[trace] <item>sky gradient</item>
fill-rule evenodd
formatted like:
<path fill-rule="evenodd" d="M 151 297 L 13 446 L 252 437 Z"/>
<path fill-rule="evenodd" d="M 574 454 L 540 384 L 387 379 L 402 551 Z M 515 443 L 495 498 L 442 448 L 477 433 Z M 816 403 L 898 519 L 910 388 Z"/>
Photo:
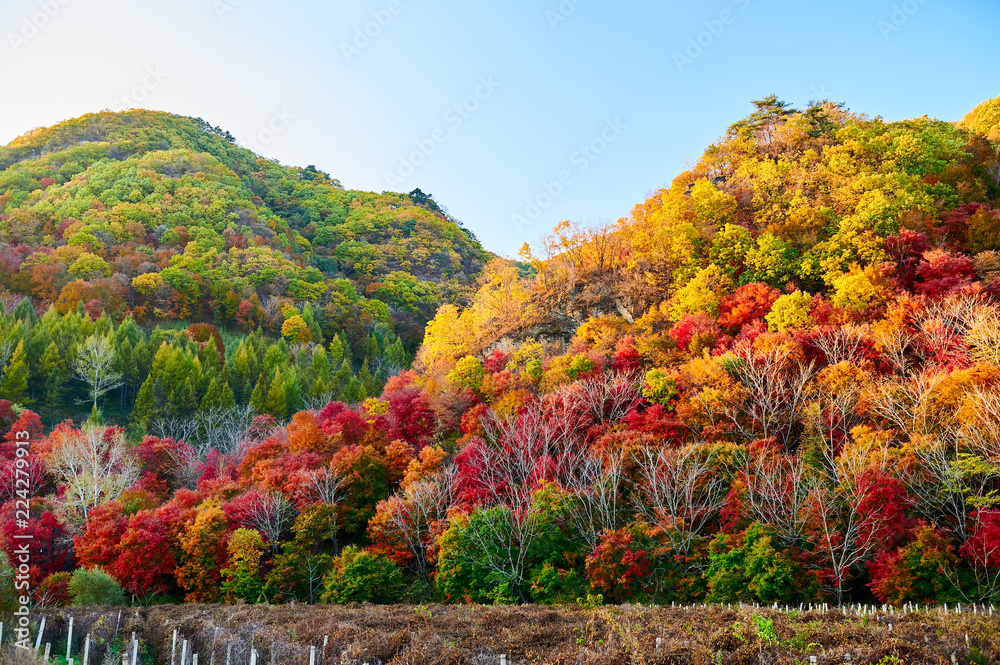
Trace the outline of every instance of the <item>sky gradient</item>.
<path fill-rule="evenodd" d="M 6 0 L 0 4 L 0 85 L 5 92 L 0 113 L 0 145 L 33 128 L 102 109 L 146 108 L 200 117 L 231 132 L 240 144 L 288 165 L 315 165 L 353 189 L 409 191 L 419 186 L 470 228 L 490 250 L 510 257 L 564 218 L 594 223 L 618 218 L 696 161 L 705 148 L 751 108 L 749 101 L 772 92 L 798 106 L 818 97 L 845 102 L 852 110 L 893 120 L 924 115 L 956 121 L 980 101 L 1000 95 L 1000 44 L 992 29 L 1000 23 L 1000 2 L 911 0 L 905 2 L 714 0 L 707 2 L 608 2 L 604 0 L 508 0 L 502 3 L 414 0 L 306 1 L 302 0 Z"/>

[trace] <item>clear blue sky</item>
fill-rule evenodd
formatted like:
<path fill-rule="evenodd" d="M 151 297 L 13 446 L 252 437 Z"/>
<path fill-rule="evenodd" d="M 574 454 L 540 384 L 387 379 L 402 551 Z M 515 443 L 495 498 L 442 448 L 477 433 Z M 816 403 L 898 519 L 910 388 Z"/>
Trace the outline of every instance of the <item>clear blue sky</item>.
<path fill-rule="evenodd" d="M 511 256 L 563 218 L 592 222 L 618 218 L 697 159 L 705 147 L 750 110 L 749 100 L 774 92 L 798 106 L 818 96 L 846 102 L 854 111 L 896 119 L 926 115 L 956 121 L 977 103 L 1000 94 L 1000 4 L 994 0 L 820 1 L 713 0 L 706 2 L 567 0 L 552 0 L 481 2 L 446 0 L 4 0 L 0 5 L 0 144 L 30 129 L 89 112 L 126 105 L 201 117 L 232 132 L 242 144 L 291 165 L 315 164 L 350 188 L 379 191 L 423 188 L 474 231 L 488 249 Z M 530 224 L 515 225 L 513 216 L 528 213 L 526 198 L 545 205 Z M 564 173 L 555 197 L 546 198 L 544 185 Z M 433 154 L 410 158 L 419 141 Z M 478 92 L 480 97 L 458 113 L 453 108 Z M 368 43 L 355 37 L 367 28 L 373 35 Z M 590 144 L 602 154 L 578 152 Z M 685 55 L 692 40 L 703 45 Z"/>

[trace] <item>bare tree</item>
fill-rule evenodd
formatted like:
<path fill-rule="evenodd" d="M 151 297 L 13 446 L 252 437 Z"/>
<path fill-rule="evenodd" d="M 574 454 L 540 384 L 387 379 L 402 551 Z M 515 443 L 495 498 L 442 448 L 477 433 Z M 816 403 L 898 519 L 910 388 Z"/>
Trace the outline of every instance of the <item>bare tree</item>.
<path fill-rule="evenodd" d="M 242 520 L 246 526 L 255 529 L 264 535 L 271 544 L 272 549 L 276 549 L 281 537 L 294 519 L 296 511 L 291 503 L 279 492 L 262 492 L 254 494 L 245 509 Z"/>
<path fill-rule="evenodd" d="M 832 591 L 837 596 L 838 605 L 842 603 L 845 589 L 850 580 L 852 568 L 869 559 L 876 550 L 883 545 L 880 539 L 880 528 L 886 519 L 879 510 L 864 515 L 859 508 L 864 495 L 856 477 L 841 465 L 830 470 L 825 482 L 816 482 L 810 490 L 808 499 L 809 507 L 816 531 L 816 546 L 814 550 L 831 572 L 833 586 Z"/>
<path fill-rule="evenodd" d="M 595 421 L 602 424 L 616 423 L 630 411 L 642 399 L 642 376 L 637 370 L 630 372 L 613 372 L 579 382 L 578 387 Z"/>
<path fill-rule="evenodd" d="M 690 570 L 696 547 L 706 535 L 708 527 L 721 508 L 726 490 L 726 484 L 705 453 L 696 444 L 679 449 L 673 448 L 645 449 L 639 459 L 641 474 L 637 507 L 650 523 L 658 526 L 668 540 L 675 559 L 684 571 Z"/>
<path fill-rule="evenodd" d="M 787 548 L 797 545 L 805 538 L 807 520 L 806 507 L 811 485 L 802 457 L 770 454 L 749 454 L 740 473 L 746 489 L 743 497 L 752 520 L 771 526 L 782 545 Z"/>
<path fill-rule="evenodd" d="M 159 438 L 171 438 L 177 441 L 184 441 L 191 443 L 197 430 L 197 420 L 192 417 L 174 416 L 159 418 L 150 422 L 150 432 Z"/>
<path fill-rule="evenodd" d="M 192 443 L 203 458 L 209 451 L 214 449 L 226 454 L 233 452 L 245 438 L 250 427 L 255 413 L 252 407 L 248 405 L 229 407 L 216 407 L 206 410 L 199 411 L 196 416 L 196 431 Z"/>
<path fill-rule="evenodd" d="M 309 473 L 306 480 L 309 495 L 315 500 L 328 505 L 337 505 L 346 495 L 347 478 L 332 466 L 326 468 L 315 470 Z"/>
<path fill-rule="evenodd" d="M 989 460 L 1000 461 L 1000 390 L 994 387 L 985 387 L 977 385 L 971 388 L 968 394 L 969 403 L 967 407 L 973 410 L 974 417 L 958 418 L 957 438 L 968 448 Z"/>
<path fill-rule="evenodd" d="M 76 375 L 89 386 L 89 392 L 93 402 L 93 407 L 96 411 L 98 399 L 108 392 L 121 386 L 123 377 L 118 368 L 118 359 L 110 336 L 95 335 L 89 336 L 78 349 L 76 358 L 73 364 Z"/>
<path fill-rule="evenodd" d="M 903 479 L 909 492 L 918 499 L 917 506 L 920 513 L 930 521 L 953 533 L 962 543 L 972 535 L 973 515 L 980 508 L 978 498 L 989 494 L 997 480 L 997 475 L 973 470 L 968 463 L 976 461 L 955 453 L 948 444 L 938 439 L 927 437 L 912 449 L 919 463 L 906 470 Z"/>
<path fill-rule="evenodd" d="M 1000 366 L 1000 311 L 994 306 L 987 306 L 975 312 L 972 316 L 968 328 L 965 332 L 964 339 L 970 350 L 970 354 L 973 358 L 982 362 L 987 362 Z"/>
<path fill-rule="evenodd" d="M 427 582 L 432 568 L 431 555 L 434 540 L 446 523 L 449 509 L 453 501 L 454 469 L 446 469 L 427 479 L 408 484 L 405 488 L 380 504 L 379 509 L 387 518 L 384 528 L 390 538 L 407 549 L 412 555 L 411 571 Z"/>
<path fill-rule="evenodd" d="M 322 409 L 331 402 L 336 400 L 338 393 L 333 391 L 329 391 L 320 395 L 306 396 L 303 397 L 303 410 L 310 411 L 318 411 Z"/>
<path fill-rule="evenodd" d="M 825 354 L 828 364 L 834 365 L 844 361 L 855 363 L 863 356 L 864 344 L 869 333 L 869 329 L 867 325 L 858 326 L 849 324 L 842 327 L 824 327 L 812 342 Z"/>
<path fill-rule="evenodd" d="M 583 541 L 591 552 L 596 548 L 605 532 L 618 529 L 622 524 L 624 507 L 622 494 L 626 453 L 622 448 L 601 459 L 589 457 L 585 460 L 578 480 L 567 489 L 573 494 L 574 500 L 570 506 L 574 534 Z"/>
<path fill-rule="evenodd" d="M 881 326 L 871 331 L 871 336 L 880 351 L 892 364 L 898 374 L 905 375 L 911 363 L 909 353 L 917 336 L 904 327 L 898 326 L 887 328 Z"/>
<path fill-rule="evenodd" d="M 77 532 L 81 531 L 91 509 L 98 505 L 115 499 L 139 478 L 139 467 L 130 455 L 123 434 L 119 432 L 110 432 L 105 428 L 88 423 L 81 431 L 76 431 L 57 437 L 48 462 L 49 469 L 64 489 L 60 496 L 61 510 L 66 520 Z"/>
<path fill-rule="evenodd" d="M 910 437 L 929 435 L 948 428 L 953 415 L 935 396 L 939 388 L 949 378 L 947 373 L 928 370 L 905 377 L 886 378 L 866 388 L 865 396 L 869 412 L 884 419 L 890 424 Z"/>
<path fill-rule="evenodd" d="M 743 389 L 739 395 L 729 401 L 725 409 L 727 415 L 737 429 L 748 439 L 774 437 L 787 449 L 791 442 L 794 428 L 807 397 L 806 388 L 815 372 L 815 363 L 803 364 L 790 358 L 787 351 L 777 346 L 761 351 L 748 344 L 741 344 L 728 359 L 727 368 L 734 379 L 742 385 Z"/>

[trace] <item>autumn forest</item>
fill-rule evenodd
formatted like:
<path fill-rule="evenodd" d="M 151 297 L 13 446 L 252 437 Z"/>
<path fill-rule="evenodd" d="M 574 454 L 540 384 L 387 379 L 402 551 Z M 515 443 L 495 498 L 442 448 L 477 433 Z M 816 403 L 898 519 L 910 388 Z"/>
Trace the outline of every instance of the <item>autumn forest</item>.
<path fill-rule="evenodd" d="M 825 100 L 797 109 L 772 95 L 755 101 L 690 168 L 617 221 L 600 226 L 564 221 L 514 259 L 494 256 L 429 193 L 353 192 L 316 167 L 289 167 L 240 147 L 229 133 L 200 119 L 146 111 L 92 114 L 25 134 L 0 150 L 0 546 L 12 556 L 20 533 L 32 536 L 30 587 L 35 606 L 205 603 L 543 604 L 702 603 L 939 605 L 1000 602 L 1000 97 L 981 103 L 956 123 L 925 117 L 891 123 Z M 14 570 L 0 554 L 0 615 L 15 608 Z"/>

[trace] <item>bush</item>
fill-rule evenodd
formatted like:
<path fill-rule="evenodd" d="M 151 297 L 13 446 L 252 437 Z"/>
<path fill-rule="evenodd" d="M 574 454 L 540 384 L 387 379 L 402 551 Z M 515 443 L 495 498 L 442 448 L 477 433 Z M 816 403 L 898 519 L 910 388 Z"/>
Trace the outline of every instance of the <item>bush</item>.
<path fill-rule="evenodd" d="M 36 597 L 40 605 L 47 607 L 63 607 L 69 605 L 71 600 L 70 595 L 69 585 L 71 578 L 71 574 L 67 572 L 60 572 L 48 576 L 36 590 Z"/>
<path fill-rule="evenodd" d="M 14 585 L 15 570 L 10 564 L 6 552 L 0 550 L 0 621 L 4 621 L 8 626 L 13 613 L 18 608 L 17 595 Z"/>
<path fill-rule="evenodd" d="M 229 566 L 221 571 L 222 580 L 221 589 L 227 601 L 245 600 L 249 602 L 259 601 L 264 592 L 264 582 L 261 574 L 260 565 L 265 549 L 264 541 L 260 533 L 252 529 L 241 528 L 235 531 L 228 542 Z"/>
<path fill-rule="evenodd" d="M 112 606 L 125 604 L 125 599 L 121 586 L 108 574 L 98 567 L 89 570 L 84 568 L 78 569 L 73 573 L 69 583 L 69 592 L 73 605 L 99 605 Z"/>
<path fill-rule="evenodd" d="M 775 537 L 767 527 L 756 523 L 749 526 L 743 533 L 735 535 L 718 534 L 710 544 L 710 566 L 706 574 L 709 588 L 708 601 L 721 603 L 736 602 L 787 603 L 812 600 L 818 592 L 818 585 L 814 576 L 807 574 L 788 552 L 776 549 L 774 543 Z"/>
<path fill-rule="evenodd" d="M 354 602 L 369 602 L 379 604 L 390 604 L 396 602 L 404 587 L 401 570 L 390 560 L 353 546 L 348 546 L 334 561 L 334 568 L 327 576 L 324 582 L 325 592 L 321 598 L 323 603 L 342 604 Z"/>

